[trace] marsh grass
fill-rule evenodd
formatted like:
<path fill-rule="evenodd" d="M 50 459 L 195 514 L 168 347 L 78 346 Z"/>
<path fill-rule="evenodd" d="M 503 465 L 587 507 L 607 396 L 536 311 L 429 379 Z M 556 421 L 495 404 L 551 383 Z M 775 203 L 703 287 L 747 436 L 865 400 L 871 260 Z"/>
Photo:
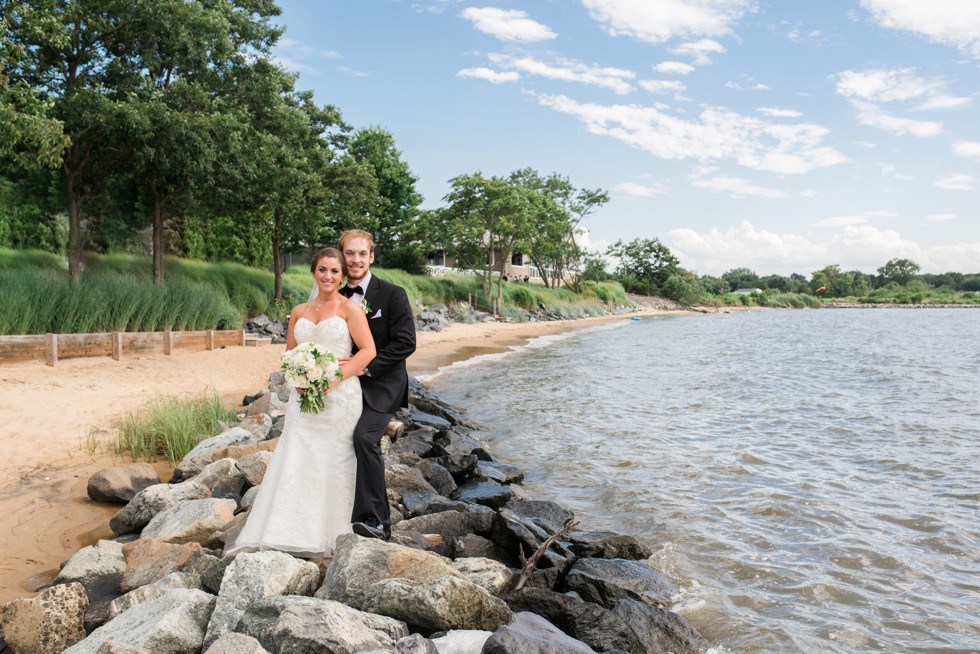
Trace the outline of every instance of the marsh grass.
<path fill-rule="evenodd" d="M 233 416 L 214 390 L 209 390 L 198 396 L 185 395 L 181 396 L 159 397 L 137 411 L 129 414 L 120 420 L 118 436 L 108 449 L 118 456 L 128 455 L 133 461 L 155 461 L 158 456 L 165 456 L 175 468 L 187 453 L 202 440 L 219 432 L 221 422 L 232 420 Z"/>

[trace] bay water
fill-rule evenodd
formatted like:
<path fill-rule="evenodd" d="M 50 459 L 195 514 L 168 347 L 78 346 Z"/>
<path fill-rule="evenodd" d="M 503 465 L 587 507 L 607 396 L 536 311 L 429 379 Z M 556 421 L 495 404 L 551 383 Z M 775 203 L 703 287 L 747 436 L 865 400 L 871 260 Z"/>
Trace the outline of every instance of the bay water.
<path fill-rule="evenodd" d="M 423 379 L 434 391 L 465 408 L 469 417 L 487 427 L 477 434 L 499 458 L 526 471 L 525 487 L 533 497 L 553 500 L 574 511 L 582 529 L 615 531 L 639 537 L 656 551 L 649 563 L 671 576 L 681 589 L 672 608 L 686 617 L 722 652 L 980 652 L 980 309 L 876 309 L 771 310 L 767 311 L 619 320 L 541 338 L 507 352 L 459 362 Z"/>

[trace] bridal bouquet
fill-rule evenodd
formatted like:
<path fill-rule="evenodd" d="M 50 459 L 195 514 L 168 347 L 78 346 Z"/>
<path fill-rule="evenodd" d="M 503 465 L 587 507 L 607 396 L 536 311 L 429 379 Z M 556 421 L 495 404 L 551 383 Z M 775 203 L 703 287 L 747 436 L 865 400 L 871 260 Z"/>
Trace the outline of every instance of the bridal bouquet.
<path fill-rule="evenodd" d="M 335 355 L 324 348 L 312 342 L 304 342 L 292 349 L 283 353 L 281 367 L 287 380 L 294 386 L 305 391 L 300 400 L 300 410 L 305 413 L 320 413 L 323 409 L 325 392 L 333 377 L 343 378 L 343 373 Z"/>

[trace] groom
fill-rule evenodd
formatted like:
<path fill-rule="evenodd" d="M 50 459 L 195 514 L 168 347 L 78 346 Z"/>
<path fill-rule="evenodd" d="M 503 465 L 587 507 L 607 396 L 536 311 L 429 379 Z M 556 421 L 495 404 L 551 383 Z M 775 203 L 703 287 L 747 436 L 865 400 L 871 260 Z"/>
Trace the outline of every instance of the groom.
<path fill-rule="evenodd" d="M 357 535 L 386 539 L 390 537 L 390 514 L 386 491 L 384 463 L 379 444 L 392 416 L 399 408 L 408 406 L 408 378 L 405 361 L 416 349 L 415 322 L 405 289 L 374 276 L 369 270 L 374 258 L 374 242 L 370 233 L 360 230 L 348 230 L 341 234 L 339 244 L 347 266 L 348 284 L 341 292 L 364 308 L 378 354 L 360 374 L 363 404 L 363 410 L 353 435 L 357 466 L 354 507 L 352 514 L 352 529 Z"/>

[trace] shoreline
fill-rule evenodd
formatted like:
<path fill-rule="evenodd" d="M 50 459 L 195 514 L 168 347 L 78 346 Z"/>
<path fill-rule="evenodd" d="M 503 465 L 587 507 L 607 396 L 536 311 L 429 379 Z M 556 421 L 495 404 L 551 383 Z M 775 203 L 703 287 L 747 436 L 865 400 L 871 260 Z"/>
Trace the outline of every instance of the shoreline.
<path fill-rule="evenodd" d="M 157 397 L 202 392 L 212 387 L 228 406 L 240 407 L 241 398 L 267 386 L 269 372 L 278 370 L 282 344 L 157 355 L 136 356 L 117 361 L 107 357 L 62 360 L 55 368 L 39 362 L 0 364 L 0 412 L 7 420 L 0 434 L 6 461 L 0 472 L 0 513 L 9 516 L 0 535 L 0 604 L 33 594 L 57 574 L 59 565 L 80 548 L 112 535 L 107 521 L 122 507 L 90 501 L 85 488 L 91 475 L 105 468 L 130 462 L 103 451 L 90 452 L 89 440 L 109 438 L 117 421 Z M 697 314 L 701 312 L 640 307 L 637 311 L 581 319 L 519 323 L 455 323 L 440 332 L 418 332 L 418 349 L 408 362 L 410 376 L 432 375 L 451 364 L 478 356 L 509 351 L 539 337 L 557 334 L 600 323 L 639 317 Z M 170 464 L 163 458 L 154 464 L 162 479 L 169 478 Z M 39 393 L 47 410 L 25 413 L 24 406 L 36 406 Z"/>

